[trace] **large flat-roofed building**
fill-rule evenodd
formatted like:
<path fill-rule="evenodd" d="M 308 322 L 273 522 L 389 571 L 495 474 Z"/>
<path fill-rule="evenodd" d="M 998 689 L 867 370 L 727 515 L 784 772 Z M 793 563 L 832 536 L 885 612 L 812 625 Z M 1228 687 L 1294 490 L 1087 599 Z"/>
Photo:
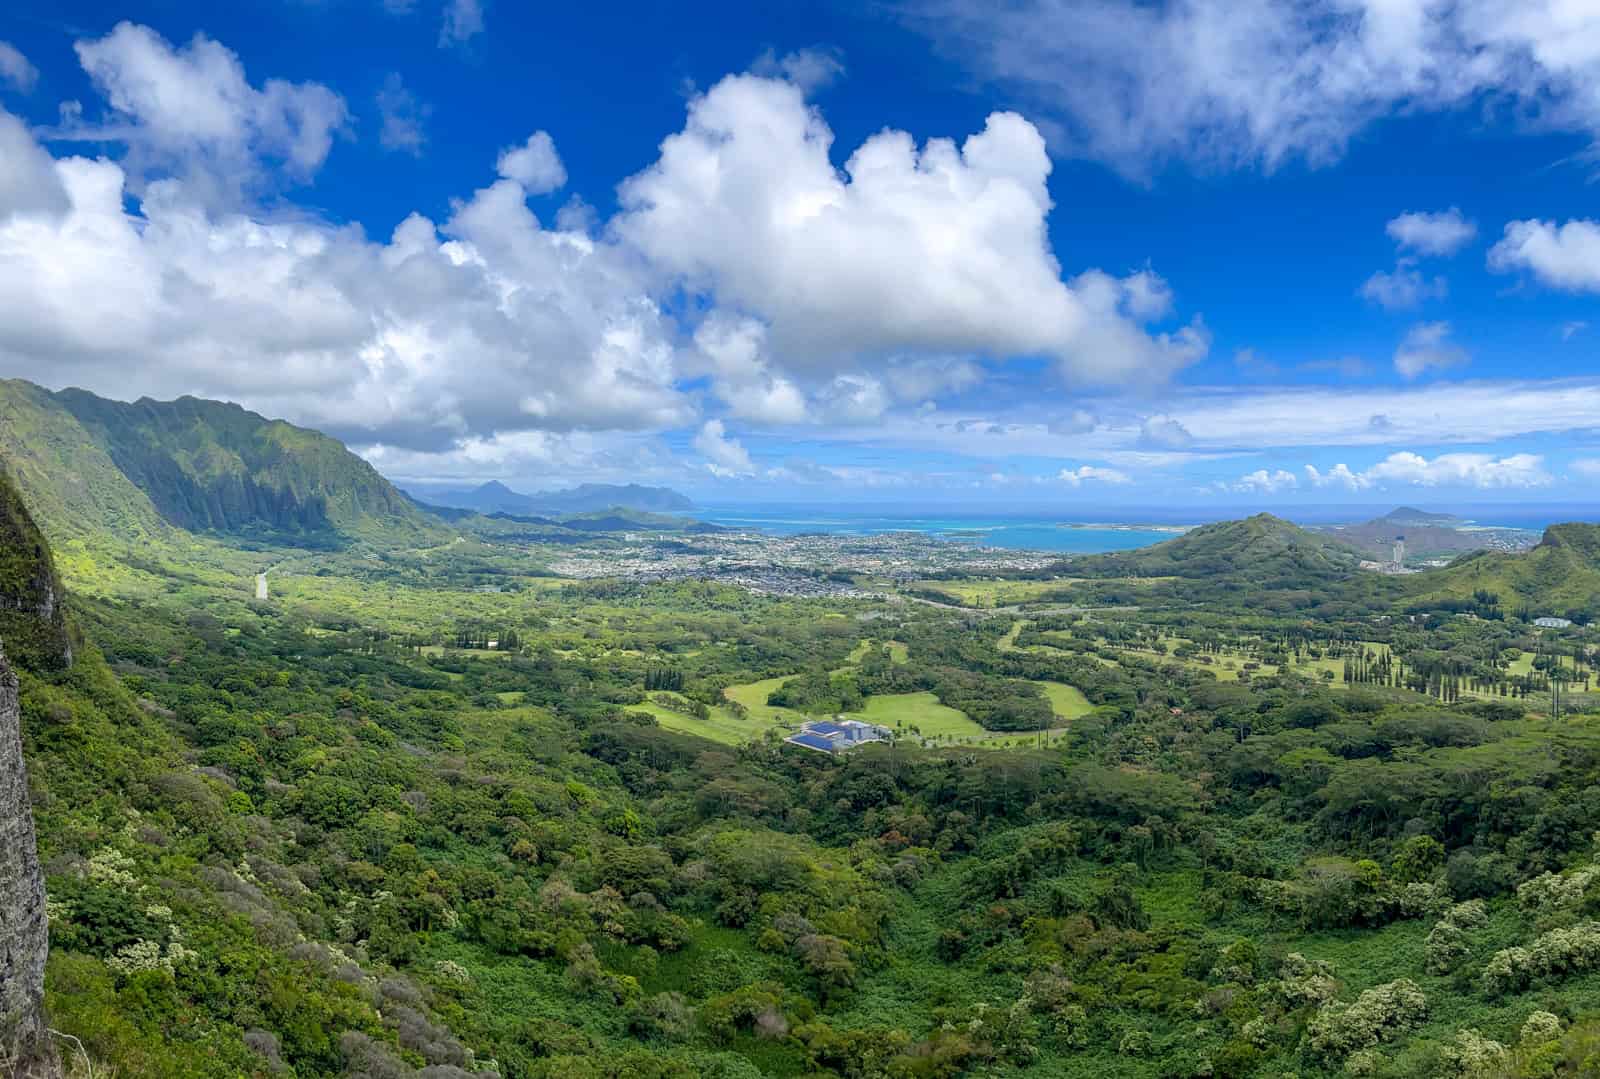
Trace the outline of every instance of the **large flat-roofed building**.
<path fill-rule="evenodd" d="M 806 723 L 799 732 L 785 739 L 788 743 L 821 752 L 832 753 L 870 742 L 886 741 L 891 738 L 891 732 L 884 727 L 856 720 L 840 718 L 836 720 L 820 720 Z"/>

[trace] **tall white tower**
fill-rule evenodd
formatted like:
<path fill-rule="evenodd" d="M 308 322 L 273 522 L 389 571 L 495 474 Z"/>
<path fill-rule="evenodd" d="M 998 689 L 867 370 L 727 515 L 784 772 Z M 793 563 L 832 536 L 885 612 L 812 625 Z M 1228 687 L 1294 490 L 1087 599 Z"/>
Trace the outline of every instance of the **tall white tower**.
<path fill-rule="evenodd" d="M 1393 546 L 1393 563 L 1396 570 L 1400 569 L 1403 565 L 1405 546 L 1404 536 L 1396 536 Z"/>

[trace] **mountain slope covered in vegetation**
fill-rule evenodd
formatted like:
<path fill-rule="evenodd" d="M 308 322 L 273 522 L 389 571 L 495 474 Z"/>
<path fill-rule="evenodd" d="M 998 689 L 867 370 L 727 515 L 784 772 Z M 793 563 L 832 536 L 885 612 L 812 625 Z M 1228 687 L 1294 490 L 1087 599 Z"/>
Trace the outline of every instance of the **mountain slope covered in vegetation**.
<path fill-rule="evenodd" d="M 76 389 L 53 393 L 22 381 L 0 382 L 0 412 L 7 422 L 0 436 L 0 458 L 10 463 L 26 493 L 47 523 L 72 536 L 103 530 L 122 540 L 162 537 L 174 527 L 197 533 L 307 539 L 362 538 L 413 541 L 442 531 L 440 523 L 408 500 L 368 464 L 327 435 L 263 417 L 232 404 L 185 397 L 171 402 L 116 402 Z"/>
<path fill-rule="evenodd" d="M 1141 580 L 1062 581 L 1128 595 L 1062 606 L 1046 586 L 1029 607 L 986 612 L 906 602 L 893 582 L 844 594 L 774 595 L 711 580 L 552 579 L 546 557 L 573 544 L 507 518 L 442 546 L 382 552 L 276 548 L 270 599 L 250 591 L 261 548 L 213 537 L 201 562 L 182 544 L 153 544 L 138 573 L 71 596 L 72 664 L 20 663 L 18 703 L 51 925 L 44 995 L 52 1027 L 80 1040 L 96 1075 L 329 1079 L 1003 1079 L 1028 1075 L 1160 1079 L 1579 1077 L 1600 1038 L 1600 797 L 1600 713 L 1591 630 L 1405 611 L 1402 578 L 1350 573 L 1349 554 L 1266 516 L 1213 527 L 1102 565 Z M 841 711 L 895 726 L 898 739 L 830 756 L 783 742 L 798 719 Z M 1571 573 L 1596 559 L 1595 532 L 1553 529 L 1538 572 Z M 614 534 L 588 536 L 584 562 L 619 557 Z M 35 530 L 15 526 L 11 546 L 40 551 Z M 1347 591 L 1337 605 L 1282 601 Z M 39 562 L 5 580 L 44 580 Z"/>
<path fill-rule="evenodd" d="M 1577 522 L 1551 525 L 1536 546 L 1525 552 L 1480 551 L 1457 559 L 1440 572 L 1417 575 L 1406 582 L 1422 597 L 1465 597 L 1480 591 L 1496 594 L 1503 607 L 1528 607 L 1540 614 L 1575 615 L 1585 620 L 1600 618 L 1600 525 Z"/>
<path fill-rule="evenodd" d="M 1264 512 L 1244 520 L 1227 521 L 1198 527 L 1166 542 L 1137 550 L 1076 558 L 1062 568 L 1067 574 L 1091 577 L 1173 577 L 1230 581 L 1263 585 L 1288 581 L 1327 581 L 1346 576 L 1355 569 L 1358 558 L 1351 549 Z"/>

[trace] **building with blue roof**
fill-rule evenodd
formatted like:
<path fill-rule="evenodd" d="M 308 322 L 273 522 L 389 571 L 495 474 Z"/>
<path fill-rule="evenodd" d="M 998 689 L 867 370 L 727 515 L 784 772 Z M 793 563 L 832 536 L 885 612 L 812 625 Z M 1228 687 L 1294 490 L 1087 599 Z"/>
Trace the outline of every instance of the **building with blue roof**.
<path fill-rule="evenodd" d="M 865 743 L 891 740 L 892 735 L 888 728 L 851 719 L 840 719 L 836 721 L 825 720 L 806 722 L 800 731 L 784 740 L 789 743 L 818 752 L 834 753 Z"/>

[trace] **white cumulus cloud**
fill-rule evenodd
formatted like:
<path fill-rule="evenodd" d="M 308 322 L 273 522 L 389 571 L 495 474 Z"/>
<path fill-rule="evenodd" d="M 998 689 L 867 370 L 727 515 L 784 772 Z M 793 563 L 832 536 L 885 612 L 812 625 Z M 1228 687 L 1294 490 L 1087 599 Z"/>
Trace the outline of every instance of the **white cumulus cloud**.
<path fill-rule="evenodd" d="M 659 161 L 620 186 L 622 209 L 611 228 L 688 287 L 767 322 L 775 353 L 789 366 L 849 371 L 870 357 L 910 352 L 1049 355 L 1074 379 L 1117 383 L 1158 381 L 1204 355 L 1210 338 L 1198 323 L 1171 333 L 1150 334 L 1144 324 L 1170 304 L 1169 289 L 1147 270 L 1121 280 L 1096 271 L 1064 283 L 1047 234 L 1049 161 L 1040 132 L 1015 113 L 994 113 L 981 131 L 961 143 L 937 137 L 919 147 L 906 132 L 885 130 L 869 138 L 837 169 L 830 158 L 833 134 L 798 86 L 784 79 L 731 75 L 691 102 L 687 127 L 663 141 Z"/>
<path fill-rule="evenodd" d="M 1083 465 L 1075 469 L 1062 469 L 1058 475 L 1058 479 L 1069 486 L 1078 487 L 1087 482 L 1096 482 L 1117 485 L 1132 484 L 1132 477 L 1122 471 L 1112 468 L 1100 466 Z"/>
<path fill-rule="evenodd" d="M 1442 277 L 1426 278 L 1408 260 L 1402 260 L 1392 273 L 1381 271 L 1375 273 L 1361 286 L 1360 293 L 1362 297 L 1387 309 L 1396 310 L 1415 308 L 1427 300 L 1444 298 L 1448 292 L 1447 281 Z"/>
<path fill-rule="evenodd" d="M 67 124 L 53 134 L 60 139 L 125 143 L 128 153 L 124 165 L 137 189 L 151 175 L 176 173 L 185 179 L 191 194 L 203 194 L 211 203 L 238 203 L 241 193 L 264 179 L 268 165 L 277 165 L 292 179 L 306 181 L 319 170 L 349 118 L 344 99 L 322 84 L 269 79 L 257 87 L 250 84 L 237 54 L 201 33 L 177 49 L 150 28 L 122 21 L 106 37 L 76 42 L 75 48 L 83 68 L 109 105 L 106 115 L 97 122 Z"/>
<path fill-rule="evenodd" d="M 550 135 L 544 131 L 537 131 L 520 146 L 509 148 L 502 152 L 497 163 L 498 172 L 503 177 L 517 181 L 531 194 L 544 194 L 558 189 L 566 184 L 567 174 Z"/>
<path fill-rule="evenodd" d="M 1489 252 L 1489 268 L 1499 272 L 1528 271 L 1548 286 L 1572 292 L 1600 292 L 1600 221 L 1575 219 L 1558 226 L 1555 222 L 1531 220 L 1515 221 L 1506 225 L 1503 237 Z"/>
<path fill-rule="evenodd" d="M 1516 454 L 1498 458 L 1486 453 L 1446 453 L 1430 459 L 1415 453 L 1400 452 L 1391 455 L 1366 471 L 1365 475 L 1377 484 L 1393 483 L 1427 487 L 1452 486 L 1486 489 L 1493 488 L 1528 488 L 1545 486 L 1553 481 L 1543 467 L 1543 457 L 1530 454 Z"/>
<path fill-rule="evenodd" d="M 414 448 L 447 447 L 459 439 L 521 429 L 658 428 L 692 419 L 693 409 L 677 388 L 673 329 L 627 257 L 584 236 L 544 229 L 512 181 L 499 181 L 460 203 L 442 225 L 413 214 L 385 242 L 370 242 L 359 230 L 306 220 L 272 221 L 213 210 L 181 181 L 155 182 L 129 207 L 126 174 L 112 161 L 69 158 L 51 163 L 14 119 L 0 114 L 0 142 L 26 152 L 4 155 L 0 186 L 0 265 L 0 371 L 126 396 L 130 364 L 140 372 L 138 391 L 162 396 L 189 393 L 239 400 L 264 411 L 332 429 L 348 438 Z M 7 182 L 20 162 L 58 184 L 65 202 L 59 213 L 21 212 Z"/>
<path fill-rule="evenodd" d="M 1401 247 L 1427 256 L 1451 256 L 1476 237 L 1477 229 L 1476 224 L 1466 219 L 1458 208 L 1453 207 L 1440 213 L 1408 212 L 1391 219 L 1386 227 L 1387 234 Z"/>
<path fill-rule="evenodd" d="M 798 424 L 808 419 L 808 408 L 804 394 L 795 383 L 773 370 L 766 357 L 766 328 L 757 320 L 714 313 L 696 329 L 695 342 L 698 351 L 708 364 L 713 376 L 712 389 L 725 403 L 734 417 L 767 424 Z"/>
<path fill-rule="evenodd" d="M 1449 340 L 1451 329 L 1449 322 L 1435 321 L 1417 324 L 1409 330 L 1396 350 L 1393 360 L 1395 368 L 1404 378 L 1413 379 L 1430 370 L 1444 369 L 1464 364 L 1469 360 L 1466 351 Z"/>
<path fill-rule="evenodd" d="M 1164 415 L 1155 415 L 1147 418 L 1142 424 L 1138 444 L 1150 448 L 1172 450 L 1186 449 L 1194 443 L 1193 436 L 1183 423 L 1173 417 Z"/>
<path fill-rule="evenodd" d="M 735 478 L 752 476 L 755 472 L 755 466 L 749 454 L 738 440 L 728 435 L 722 420 L 713 419 L 705 422 L 692 441 L 692 445 L 706 460 L 706 468 L 714 475 L 720 478 Z"/>
<path fill-rule="evenodd" d="M 1228 486 L 1229 490 L 1238 493 L 1272 495 L 1295 489 L 1299 484 L 1298 478 L 1292 473 L 1281 469 L 1275 470 L 1260 469 L 1243 476 Z"/>
<path fill-rule="evenodd" d="M 1340 488 L 1350 491 L 1366 489 L 1372 485 L 1372 479 L 1364 474 L 1353 472 L 1347 464 L 1339 463 L 1325 471 L 1320 471 L 1314 466 L 1309 464 L 1304 467 L 1309 484 L 1314 487 Z"/>

